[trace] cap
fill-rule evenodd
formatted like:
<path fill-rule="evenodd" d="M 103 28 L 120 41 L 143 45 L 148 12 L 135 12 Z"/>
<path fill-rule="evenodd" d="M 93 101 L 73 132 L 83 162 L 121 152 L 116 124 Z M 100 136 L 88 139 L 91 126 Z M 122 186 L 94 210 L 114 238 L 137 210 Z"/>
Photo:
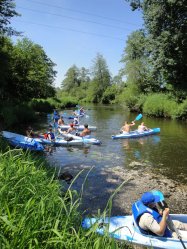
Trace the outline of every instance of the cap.
<path fill-rule="evenodd" d="M 73 127 L 75 125 L 72 123 L 70 123 L 70 127 Z"/>
<path fill-rule="evenodd" d="M 141 197 L 141 199 L 140 199 L 143 203 L 143 204 L 147 205 L 145 204 L 156 203 L 160 201 L 160 197 L 157 195 L 152 194 L 154 193 L 149 192 L 145 192 Z"/>

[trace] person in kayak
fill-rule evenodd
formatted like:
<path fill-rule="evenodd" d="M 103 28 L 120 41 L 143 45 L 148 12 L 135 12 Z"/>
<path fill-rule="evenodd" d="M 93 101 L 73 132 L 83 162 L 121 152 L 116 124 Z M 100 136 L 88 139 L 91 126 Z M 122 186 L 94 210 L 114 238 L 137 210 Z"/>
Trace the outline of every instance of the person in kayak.
<path fill-rule="evenodd" d="M 49 127 L 48 132 L 45 134 L 44 135 L 45 139 L 47 139 L 51 141 L 54 141 L 55 140 L 55 136 L 53 132 L 52 131 L 52 127 Z"/>
<path fill-rule="evenodd" d="M 87 136 L 91 134 L 91 130 L 88 128 L 88 124 L 84 124 L 84 130 L 78 135 L 82 137 Z"/>
<path fill-rule="evenodd" d="M 169 214 L 169 208 L 166 208 L 163 210 L 158 209 L 156 205 L 160 200 L 159 196 L 155 195 L 151 192 L 146 192 L 141 196 L 140 200 L 139 200 L 132 205 L 132 213 L 136 224 L 139 228 L 142 233 L 145 234 L 151 234 L 155 236 L 172 237 L 177 238 L 177 237 L 176 233 L 167 226 L 167 221 Z M 187 224 L 181 222 L 177 220 L 173 220 L 174 226 L 178 229 L 187 231 Z M 186 233 L 182 235 L 185 240 L 187 237 L 187 232 L 184 232 Z"/>
<path fill-rule="evenodd" d="M 131 128 L 131 127 L 135 125 L 135 122 L 133 121 L 130 123 L 129 124 L 126 120 L 124 124 L 121 128 L 120 131 L 125 134 L 128 134 L 130 132 Z"/>
<path fill-rule="evenodd" d="M 147 131 L 150 129 L 146 127 L 143 121 L 138 127 L 138 132 L 142 132 Z"/>
<path fill-rule="evenodd" d="M 30 125 L 26 130 L 26 136 L 30 138 L 38 137 L 36 136 L 38 135 L 33 132 L 33 129 Z"/>
<path fill-rule="evenodd" d="M 68 131 L 63 132 L 67 134 L 72 134 L 72 135 L 76 133 L 76 128 L 75 128 L 73 123 L 70 123 L 70 127 L 66 130 Z"/>
<path fill-rule="evenodd" d="M 58 125 L 65 125 L 65 123 L 62 117 L 61 116 L 58 120 Z"/>
<path fill-rule="evenodd" d="M 79 125 L 79 118 L 77 117 L 75 117 L 73 123 L 75 125 Z"/>

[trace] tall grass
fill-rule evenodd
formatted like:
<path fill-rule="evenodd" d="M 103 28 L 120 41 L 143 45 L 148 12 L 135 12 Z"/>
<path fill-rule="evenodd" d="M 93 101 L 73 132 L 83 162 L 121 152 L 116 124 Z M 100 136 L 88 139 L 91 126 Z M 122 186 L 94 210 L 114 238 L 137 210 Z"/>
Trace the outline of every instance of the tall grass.
<path fill-rule="evenodd" d="M 101 237 L 96 234 L 94 229 L 87 231 L 82 229 L 81 224 L 82 217 L 78 209 L 80 202 L 80 197 L 77 192 L 69 189 L 63 192 L 63 189 L 53 173 L 50 178 L 48 173 L 41 160 L 33 160 L 31 154 L 22 152 L 21 150 L 9 150 L 5 153 L 0 153 L 0 228 L 0 248 L 4 249 L 27 248 L 45 249 L 52 248 L 76 248 L 104 248 L 108 249 L 117 248 L 128 248 L 121 244 L 106 236 Z"/>

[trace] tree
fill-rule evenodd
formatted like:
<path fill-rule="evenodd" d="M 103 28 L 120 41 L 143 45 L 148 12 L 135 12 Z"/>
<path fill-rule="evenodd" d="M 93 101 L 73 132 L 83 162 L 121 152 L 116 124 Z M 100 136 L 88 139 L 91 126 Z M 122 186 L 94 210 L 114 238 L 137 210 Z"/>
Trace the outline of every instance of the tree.
<path fill-rule="evenodd" d="M 152 67 L 149 60 L 149 48 L 147 39 L 143 30 L 139 30 L 132 33 L 131 34 L 128 38 L 126 47 L 123 55 L 122 56 L 121 62 L 125 64 L 124 69 L 120 71 L 122 72 L 120 73 L 127 77 L 127 85 L 130 84 L 134 84 L 138 87 L 139 91 L 145 93 L 158 90 L 159 86 L 153 79 L 151 74 L 152 68 Z"/>
<path fill-rule="evenodd" d="M 15 16 L 19 16 L 19 15 L 15 10 L 15 5 L 14 0 L 1 0 L 0 3 L 0 36 L 7 35 L 15 35 L 20 34 L 13 29 L 13 28 L 8 26 L 10 23 L 10 19 Z"/>
<path fill-rule="evenodd" d="M 79 70 L 76 65 L 73 65 L 73 66 L 69 68 L 65 75 L 65 79 L 62 82 L 61 86 L 63 90 L 71 93 L 74 93 L 79 86 L 80 86 L 79 71 Z"/>
<path fill-rule="evenodd" d="M 45 52 L 42 47 L 25 38 L 19 41 L 14 47 L 12 52 L 11 65 L 11 73 L 9 77 L 6 91 L 9 92 L 10 98 L 19 101 L 23 101 L 23 100 L 27 101 L 33 98 L 45 98 L 54 96 L 55 92 L 53 85 L 54 78 L 57 72 L 52 68 L 56 65 L 47 56 Z"/>
<path fill-rule="evenodd" d="M 187 50 L 187 31 L 186 33 L 187 25 L 187 20 L 186 16 L 187 10 L 187 0 L 163 0 L 159 1 L 149 0 L 131 0 L 130 2 L 133 9 L 142 9 L 145 23 L 145 27 L 149 44 L 150 54 L 149 56 L 152 67 L 152 74 L 157 81 L 164 85 L 172 84 L 174 89 L 179 90 L 187 90 L 187 62 L 186 58 Z"/>
<path fill-rule="evenodd" d="M 93 87 L 92 89 L 93 91 L 93 102 L 97 103 L 101 101 L 103 93 L 104 93 L 108 86 L 109 87 L 111 84 L 111 78 L 110 74 L 106 61 L 102 55 L 101 54 L 97 54 L 97 55 L 93 62 L 93 67 L 92 71 L 93 79 L 92 83 Z"/>

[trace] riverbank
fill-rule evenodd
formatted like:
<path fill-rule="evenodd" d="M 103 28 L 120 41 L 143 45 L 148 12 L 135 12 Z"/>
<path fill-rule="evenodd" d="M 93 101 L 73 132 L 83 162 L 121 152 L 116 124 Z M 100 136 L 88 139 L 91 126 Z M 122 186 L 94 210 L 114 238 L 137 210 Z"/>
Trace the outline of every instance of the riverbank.
<path fill-rule="evenodd" d="M 87 165 L 67 165 L 60 170 L 68 172 L 75 177 L 81 170 L 84 170 L 75 181 L 70 188 L 81 191 L 83 183 L 84 187 L 82 198 L 81 209 L 85 217 L 87 215 L 96 215 L 98 212 L 98 208 L 102 212 L 105 208 L 110 197 L 114 192 L 124 181 L 126 182 L 113 199 L 111 215 L 122 215 L 131 214 L 131 209 L 132 203 L 140 197 L 142 193 L 153 189 L 157 189 L 163 192 L 171 213 L 187 213 L 187 208 L 186 204 L 187 200 L 187 186 L 179 183 L 179 182 L 172 180 L 158 173 L 157 174 L 153 173 L 152 169 L 134 161 L 131 163 L 132 169 L 124 169 L 120 167 L 110 168 L 105 167 L 101 169 L 92 168 Z M 85 181 L 86 175 L 88 180 Z"/>

